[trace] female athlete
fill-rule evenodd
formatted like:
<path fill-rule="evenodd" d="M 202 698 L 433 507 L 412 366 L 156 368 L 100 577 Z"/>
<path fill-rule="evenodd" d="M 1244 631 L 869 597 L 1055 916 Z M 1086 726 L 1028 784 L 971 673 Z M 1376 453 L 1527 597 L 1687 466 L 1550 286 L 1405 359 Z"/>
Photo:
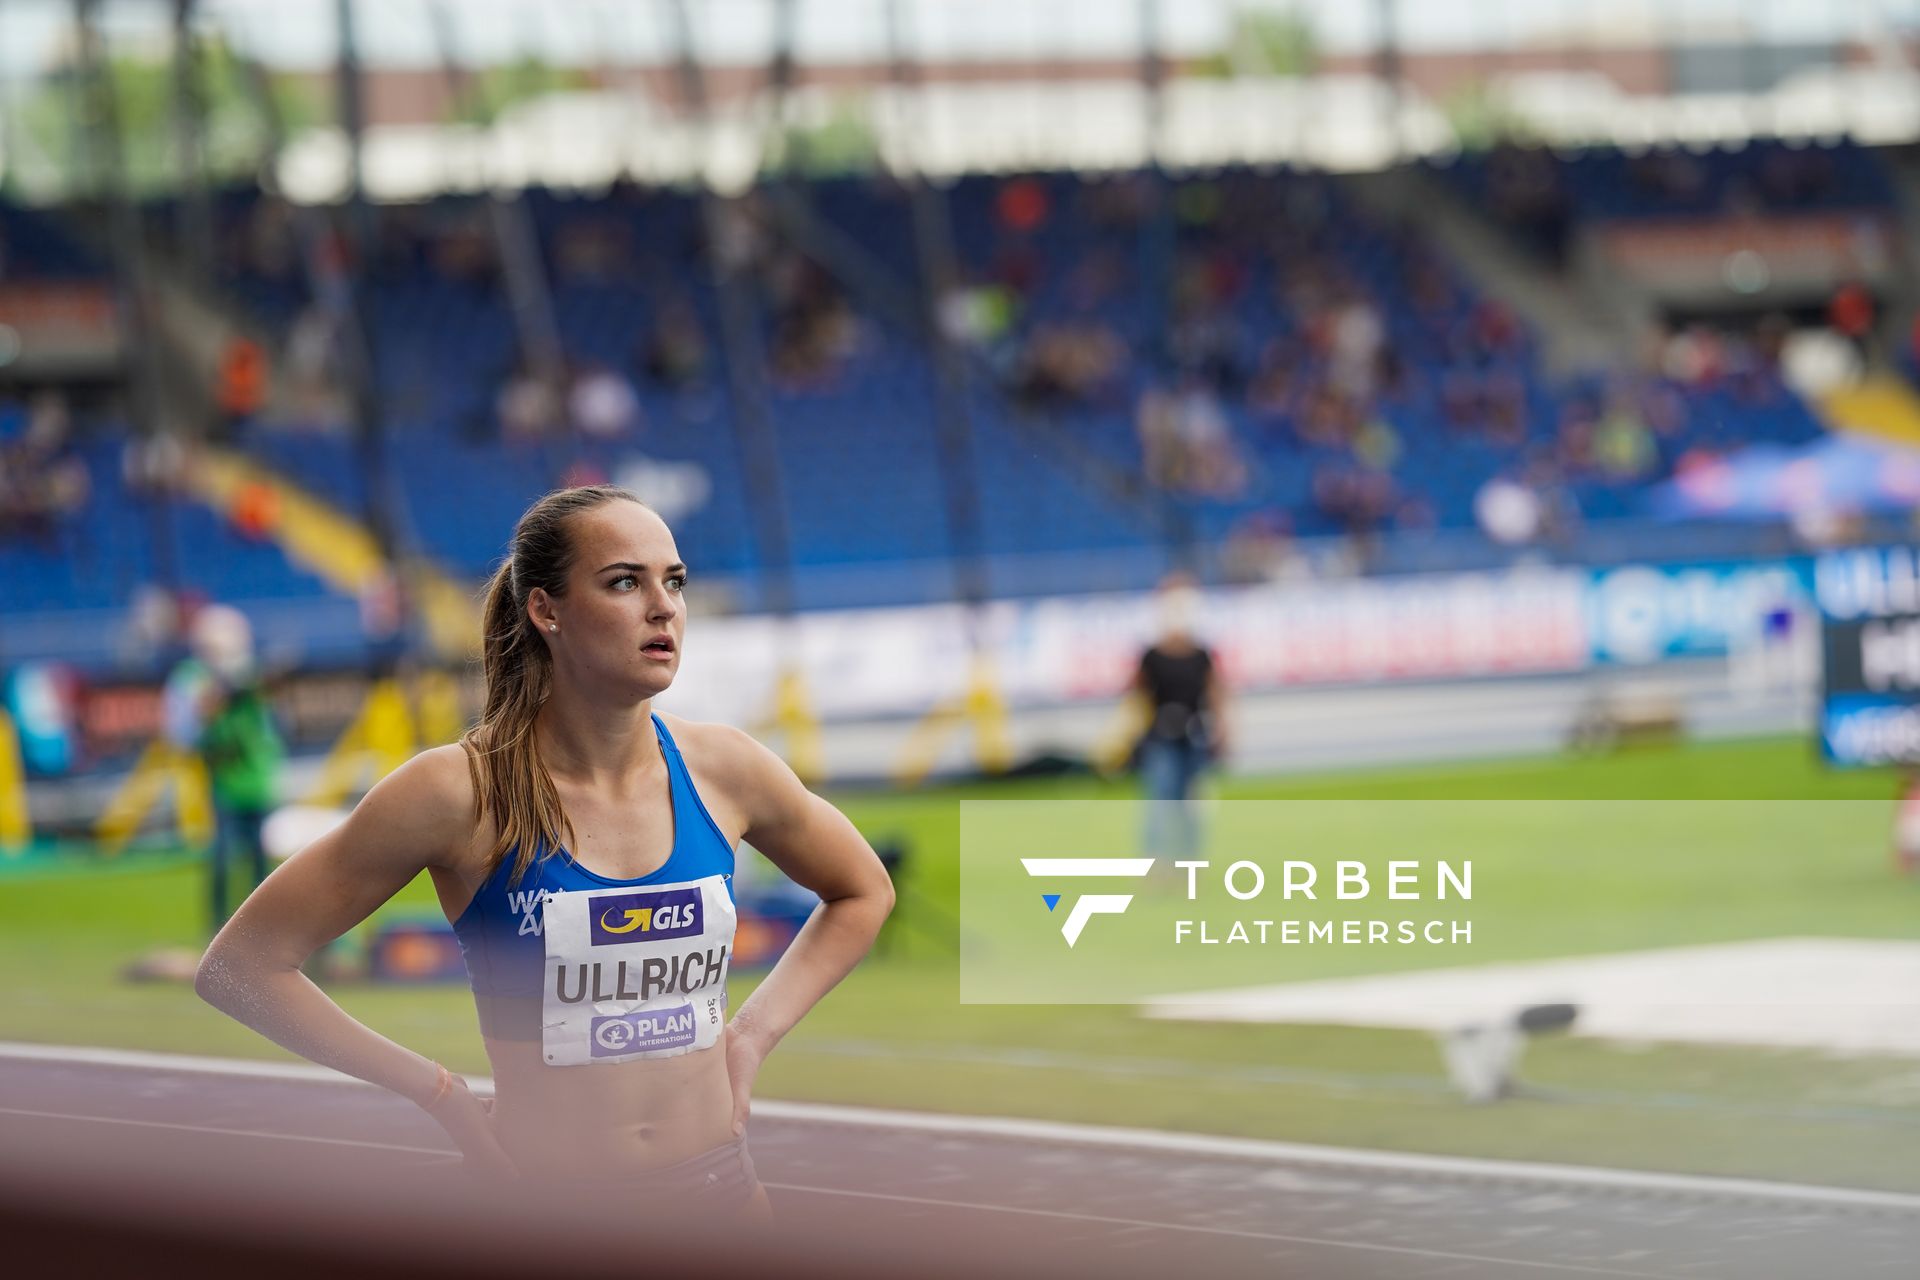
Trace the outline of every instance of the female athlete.
<path fill-rule="evenodd" d="M 195 987 L 206 1000 L 293 1052 L 410 1097 L 430 1111 L 477 1172 L 642 1189 L 742 1221 L 764 1221 L 770 1211 L 744 1145 L 751 1090 L 764 1056 L 867 952 L 894 903 L 891 882 L 871 847 L 840 812 L 808 791 L 777 756 L 737 729 L 655 714 L 651 701 L 672 684 L 683 648 L 685 571 L 666 523 L 624 489 L 586 486 L 549 493 L 523 515 L 485 597 L 485 713 L 459 744 L 424 751 L 373 788 L 342 825 L 285 862 L 239 909 L 202 958 Z M 313 951 L 363 920 L 425 868 L 464 948 L 496 1089 L 489 1104 L 441 1066 L 353 1020 L 301 972 Z M 726 975 L 733 936 L 733 848 L 743 838 L 823 900 L 770 974 L 727 1019 Z"/>

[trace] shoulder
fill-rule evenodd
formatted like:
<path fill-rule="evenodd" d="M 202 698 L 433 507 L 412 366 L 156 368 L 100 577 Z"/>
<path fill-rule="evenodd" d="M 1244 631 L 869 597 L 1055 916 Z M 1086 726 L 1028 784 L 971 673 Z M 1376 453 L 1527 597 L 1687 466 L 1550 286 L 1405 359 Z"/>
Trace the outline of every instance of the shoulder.
<path fill-rule="evenodd" d="M 804 787 L 778 754 L 741 729 L 725 724 L 693 721 L 660 713 L 704 802 L 727 832 L 736 836 L 748 829 L 765 806 L 797 793 L 804 794 Z"/>
<path fill-rule="evenodd" d="M 470 752 L 462 744 L 454 743 L 422 750 L 393 773 L 389 780 L 398 783 L 412 799 L 434 806 L 437 810 L 471 808 L 475 799 Z"/>
<path fill-rule="evenodd" d="M 409 877 L 422 868 L 464 866 L 476 828 L 472 785 L 468 778 L 462 749 L 458 745 L 434 748 L 417 755 L 377 782 L 348 813 L 344 821 L 301 855 L 311 864 L 329 864 L 350 875 Z"/>
<path fill-rule="evenodd" d="M 466 844 L 477 818 L 476 790 L 469 751 L 462 744 L 449 744 L 420 752 L 381 781 L 364 798 L 361 805 L 409 831 L 444 836 L 444 844 L 453 848 Z"/>
<path fill-rule="evenodd" d="M 772 750 L 744 731 L 728 724 L 693 721 L 661 713 L 662 718 L 688 766 L 699 770 L 701 774 L 723 784 L 759 781 L 769 768 L 786 766 Z"/>

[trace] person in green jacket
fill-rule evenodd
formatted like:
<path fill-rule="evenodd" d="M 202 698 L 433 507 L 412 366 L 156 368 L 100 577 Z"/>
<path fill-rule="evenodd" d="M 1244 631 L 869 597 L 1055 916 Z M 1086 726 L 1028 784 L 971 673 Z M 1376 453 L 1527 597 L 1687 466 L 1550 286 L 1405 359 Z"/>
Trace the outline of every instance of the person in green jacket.
<path fill-rule="evenodd" d="M 217 679 L 208 692 L 207 714 L 198 744 L 208 771 L 217 824 L 210 862 L 212 921 L 215 932 L 229 919 L 228 884 L 231 867 L 244 857 L 250 882 L 240 899 L 266 878 L 267 868 L 261 833 L 264 821 L 276 805 L 278 777 L 285 749 L 257 679 L 249 678 L 231 686 Z"/>

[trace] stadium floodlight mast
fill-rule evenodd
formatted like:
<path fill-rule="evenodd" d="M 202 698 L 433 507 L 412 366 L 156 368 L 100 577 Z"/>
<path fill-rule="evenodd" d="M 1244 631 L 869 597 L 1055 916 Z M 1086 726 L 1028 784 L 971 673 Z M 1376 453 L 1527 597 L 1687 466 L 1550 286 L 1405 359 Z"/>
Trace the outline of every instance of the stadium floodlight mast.
<path fill-rule="evenodd" d="M 967 404 L 969 374 L 953 337 L 940 315 L 941 302 L 956 290 L 959 274 L 945 194 L 933 189 L 918 166 L 907 165 L 898 173 L 908 192 L 915 250 L 921 267 L 926 332 L 932 354 L 936 386 L 936 436 L 949 542 L 958 597 L 965 610 L 970 648 L 978 655 L 983 652 L 979 613 L 990 591 L 982 545 L 973 422 Z M 904 0 L 886 0 L 886 26 L 892 80 L 905 102 L 920 83 L 909 49 Z M 910 100 L 924 112 L 925 95 L 914 94 Z"/>
<path fill-rule="evenodd" d="M 700 186 L 702 215 L 719 312 L 723 355 L 734 427 L 747 488 L 765 612 L 789 621 L 794 611 L 791 541 L 783 478 L 767 389 L 766 361 L 758 333 L 753 294 L 736 247 L 741 239 L 733 230 L 744 215 L 736 200 L 720 195 L 702 167 Z M 679 82 L 685 106 L 698 121 L 706 151 L 717 134 L 705 68 L 699 59 L 686 0 L 663 0 L 678 52 Z M 781 32 L 791 34 L 791 23 L 781 23 Z"/>
<path fill-rule="evenodd" d="M 86 172 L 82 180 L 84 200 L 92 204 L 95 218 L 104 210 L 120 330 L 120 361 L 125 379 L 129 414 L 135 435 L 150 441 L 169 428 L 161 395 L 161 370 L 150 296 L 152 284 L 144 237 L 129 186 L 123 104 L 117 91 L 101 19 L 102 0 L 72 0 L 79 70 L 76 80 L 82 113 L 97 127 L 82 131 Z M 179 580 L 174 526 L 164 501 L 148 502 L 157 580 L 170 590 Z"/>

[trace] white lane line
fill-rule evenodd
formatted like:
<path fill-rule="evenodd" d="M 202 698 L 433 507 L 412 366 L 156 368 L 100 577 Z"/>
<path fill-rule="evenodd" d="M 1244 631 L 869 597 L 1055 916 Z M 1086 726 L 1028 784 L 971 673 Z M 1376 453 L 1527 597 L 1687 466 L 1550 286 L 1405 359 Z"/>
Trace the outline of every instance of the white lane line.
<path fill-rule="evenodd" d="M 290 1081 L 295 1080 L 363 1085 L 367 1084 L 330 1068 L 308 1063 L 283 1063 L 81 1046 L 65 1046 L 18 1042 L 0 1042 L 0 1059 L 9 1059 L 166 1070 Z"/>
<path fill-rule="evenodd" d="M 1486 1181 L 1546 1184 L 1617 1192 L 1671 1194 L 1920 1213 L 1920 1195 L 1701 1175 L 1685 1175 L 1467 1157 L 1452 1157 L 1005 1117 L 946 1114 L 759 1099 L 753 1105 L 754 1115 L 786 1121 L 1000 1138 L 1018 1141 L 1167 1152 L 1187 1156 Z M 314 1064 L 261 1062 L 90 1047 L 0 1042 L 0 1058 L 333 1084 L 375 1088 L 352 1077 Z M 490 1094 L 493 1085 L 486 1077 L 467 1077 L 476 1094 Z"/>
<path fill-rule="evenodd" d="M 448 1149 L 426 1148 L 361 1140 L 220 1127 L 216 1126 L 86 1114 L 40 1111 L 24 1108 L 0 1107 L 0 1114 L 51 1120 L 125 1126 L 154 1129 L 358 1148 L 412 1154 L 448 1156 L 458 1153 Z"/>
<path fill-rule="evenodd" d="M 1063 1211 L 970 1202 L 887 1193 L 766 1182 L 768 1190 L 833 1195 L 942 1208 L 1013 1214 L 1152 1230 L 1164 1230 L 1281 1243 L 1291 1243 L 1500 1265 L 1512 1267 L 1652 1280 L 1674 1280 L 1668 1273 L 1633 1271 L 1590 1265 L 1511 1259 L 1496 1256 L 1221 1227 L 1213 1227 Z"/>
<path fill-rule="evenodd" d="M 1015 1118 L 884 1110 L 828 1104 L 754 1102 L 753 1114 L 795 1121 L 976 1136 L 987 1135 L 1027 1141 L 1159 1151 L 1196 1156 L 1493 1181 L 1549 1183 L 1599 1190 L 1666 1193 L 1890 1209 L 1920 1214 L 1920 1195 L 1697 1175 L 1687 1175 L 1359 1149 Z"/>

